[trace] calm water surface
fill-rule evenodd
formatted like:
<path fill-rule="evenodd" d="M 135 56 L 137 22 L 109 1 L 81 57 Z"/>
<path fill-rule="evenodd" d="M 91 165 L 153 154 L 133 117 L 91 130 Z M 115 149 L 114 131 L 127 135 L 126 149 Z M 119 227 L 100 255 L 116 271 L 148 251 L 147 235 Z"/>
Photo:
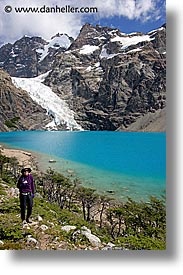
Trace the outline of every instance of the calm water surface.
<path fill-rule="evenodd" d="M 68 175 L 72 174 L 81 179 L 84 185 L 95 188 L 100 192 L 105 192 L 109 190 L 115 191 L 115 196 L 121 199 L 125 199 L 129 196 L 136 200 L 147 199 L 151 195 L 160 197 L 165 192 L 166 184 L 166 137 L 165 133 L 132 133 L 99 131 L 95 132 L 88 131 L 84 132 L 72 132 L 58 131 L 54 132 L 40 131 L 22 131 L 18 132 L 0 133 L 0 142 L 12 147 L 30 150 L 38 153 L 40 166 L 44 170 L 50 166 L 56 170 Z M 50 158 L 54 158 L 56 161 L 55 165 L 48 162 Z"/>

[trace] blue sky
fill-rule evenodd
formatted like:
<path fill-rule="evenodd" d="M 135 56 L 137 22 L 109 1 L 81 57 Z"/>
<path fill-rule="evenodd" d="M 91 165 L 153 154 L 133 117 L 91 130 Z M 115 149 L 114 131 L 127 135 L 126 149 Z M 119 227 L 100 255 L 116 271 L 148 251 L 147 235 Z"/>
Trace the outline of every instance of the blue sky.
<path fill-rule="evenodd" d="M 66 33 L 73 37 L 77 36 L 83 24 L 87 22 L 95 25 L 97 24 L 114 28 L 119 28 L 122 32 L 127 33 L 138 31 L 141 32 L 147 32 L 157 28 L 166 22 L 166 11 L 165 0 L 61 0 L 16 0 L 0 0 L 0 41 L 7 42 L 12 42 L 18 39 L 24 35 L 28 35 L 32 36 L 36 35 L 48 39 L 57 33 Z M 49 13 L 41 14 L 35 14 L 31 13 L 27 14 L 19 14 L 14 11 L 14 7 L 40 7 L 44 5 L 49 7 L 70 5 L 76 7 L 81 7 L 85 6 L 90 7 L 97 7 L 98 13 L 93 15 L 91 14 L 88 15 L 79 13 L 73 14 L 53 14 Z M 7 5 L 11 5 L 13 9 L 11 13 L 5 13 L 4 8 Z"/>
<path fill-rule="evenodd" d="M 154 29 L 158 28 L 165 23 L 166 23 L 166 1 L 164 0 L 160 0 L 158 1 L 150 1 L 150 2 L 154 3 L 155 10 L 153 10 L 146 14 L 146 16 L 141 15 L 139 18 L 135 18 L 131 19 L 128 18 L 128 14 L 125 16 L 116 15 L 107 17 L 97 18 L 93 16 L 86 17 L 85 20 L 92 24 L 98 24 L 103 26 L 107 26 L 113 28 L 117 28 L 121 30 L 122 32 L 127 33 L 135 32 L 137 31 L 145 33 Z"/>
<path fill-rule="evenodd" d="M 145 33 L 154 29 L 158 28 L 165 23 L 166 23 L 166 18 L 164 14 L 159 20 L 153 21 L 143 22 L 140 20 L 130 20 L 124 17 L 120 16 L 116 16 L 109 18 L 105 18 L 98 20 L 91 18 L 93 17 L 87 18 L 86 17 L 86 21 L 89 21 L 87 22 L 95 25 L 98 24 L 102 26 L 107 26 L 113 28 L 117 28 L 121 30 L 122 32 L 127 33 L 135 32 L 137 31 Z"/>

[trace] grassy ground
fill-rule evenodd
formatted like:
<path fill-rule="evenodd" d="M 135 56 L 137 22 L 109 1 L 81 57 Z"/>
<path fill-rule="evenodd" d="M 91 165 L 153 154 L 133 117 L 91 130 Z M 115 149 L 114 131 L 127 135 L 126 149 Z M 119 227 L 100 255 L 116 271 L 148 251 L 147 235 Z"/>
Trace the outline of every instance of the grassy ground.
<path fill-rule="evenodd" d="M 61 226 L 66 225 L 75 225 L 79 230 L 82 226 L 86 226 L 99 234 L 102 238 L 102 232 L 97 232 L 94 225 L 88 223 L 82 219 L 80 213 L 73 213 L 65 209 L 61 210 L 57 204 L 51 204 L 42 198 L 34 198 L 34 202 L 33 211 L 32 217 L 33 223 L 23 228 L 20 216 L 19 197 L 11 195 L 11 189 L 13 184 L 8 184 L 0 180 L 0 194 L 1 198 L 0 203 L 0 239 L 5 244 L 0 245 L 0 249 L 27 249 L 25 250 L 38 249 L 44 250 L 51 249 L 60 249 L 75 250 L 84 249 L 88 247 L 88 249 L 94 249 L 87 240 L 84 236 L 80 236 L 78 240 L 74 241 L 71 239 L 72 232 L 67 233 L 61 230 Z M 30 234 L 37 242 L 37 243 L 27 241 Z M 42 230 L 40 225 L 45 225 L 49 228 L 46 230 Z M 42 220 L 38 222 L 38 216 L 42 218 Z"/>

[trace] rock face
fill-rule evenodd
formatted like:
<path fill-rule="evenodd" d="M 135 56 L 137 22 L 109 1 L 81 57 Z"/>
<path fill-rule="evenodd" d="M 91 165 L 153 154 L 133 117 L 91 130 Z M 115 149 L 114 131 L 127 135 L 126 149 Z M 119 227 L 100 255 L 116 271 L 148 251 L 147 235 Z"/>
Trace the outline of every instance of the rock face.
<path fill-rule="evenodd" d="M 69 46 L 74 39 L 64 34 L 57 34 L 48 41 L 45 40 L 40 37 L 33 37 L 25 36 L 20 39 L 13 44 L 8 43 L 4 45 L 0 48 L 0 67 L 6 71 L 12 76 L 17 77 L 34 77 L 47 71 L 51 69 L 54 59 L 57 54 L 65 51 Z"/>
<path fill-rule="evenodd" d="M 11 78 L 8 74 L 1 70 L 0 71 L 0 96 L 1 100 L 0 109 L 0 130 L 3 131 L 19 130 L 23 130 L 30 129 L 28 130 L 40 129 L 44 129 L 45 125 L 52 120 L 46 115 L 46 111 L 37 104 L 29 97 L 25 91 L 16 88 L 13 84 Z"/>
<path fill-rule="evenodd" d="M 57 56 L 51 72 L 45 81 L 45 84 L 51 86 L 54 92 L 67 101 L 70 107 L 77 115 L 75 118 L 84 129 L 93 130 L 109 130 L 126 129 L 139 118 L 149 113 L 154 113 L 158 110 L 164 109 L 166 104 L 166 56 L 166 47 L 165 40 L 166 30 L 165 25 L 158 29 L 147 34 L 137 33 L 126 35 L 115 29 L 106 28 L 98 26 L 96 27 L 86 24 L 82 29 L 77 39 L 71 45 L 67 51 Z"/>
<path fill-rule="evenodd" d="M 0 48 L 0 67 L 7 71 L 11 76 L 22 77 L 34 77 L 46 72 L 50 71 L 43 83 L 50 87 L 54 93 L 67 103 L 68 107 L 74 111 L 74 118 L 81 127 L 86 130 L 103 130 L 142 131 L 146 130 L 155 131 L 165 131 L 164 113 L 166 102 L 166 24 L 158 29 L 145 34 L 141 33 L 124 34 L 117 29 L 112 29 L 107 27 L 95 26 L 86 23 L 82 28 L 78 37 L 74 40 L 66 35 L 58 34 L 48 41 L 38 37 L 24 37 L 12 44 L 6 44 Z M 38 123 L 34 123 L 33 129 L 40 129 L 39 119 Z M 157 116 L 159 120 L 157 128 L 156 122 Z M 41 116 L 45 116 L 44 109 Z M 9 103 L 11 99 L 6 97 Z M 24 114 L 20 114 L 21 119 Z M 30 100 L 28 96 L 26 100 Z M 26 125 L 25 128 L 30 127 Z"/>

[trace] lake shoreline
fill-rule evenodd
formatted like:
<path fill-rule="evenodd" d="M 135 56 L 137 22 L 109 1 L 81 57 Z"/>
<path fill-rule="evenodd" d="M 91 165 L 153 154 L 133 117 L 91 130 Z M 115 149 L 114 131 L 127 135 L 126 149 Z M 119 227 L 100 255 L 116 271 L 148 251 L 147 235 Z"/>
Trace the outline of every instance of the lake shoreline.
<path fill-rule="evenodd" d="M 20 166 L 23 167 L 31 168 L 33 171 L 34 172 L 38 172 L 38 170 L 41 172 L 38 168 L 38 159 L 35 152 L 34 152 L 30 150 L 24 150 L 19 148 L 15 148 L 3 143 L 0 143 L 0 150 L 1 154 L 7 157 L 11 158 L 15 158 L 17 159 Z"/>

